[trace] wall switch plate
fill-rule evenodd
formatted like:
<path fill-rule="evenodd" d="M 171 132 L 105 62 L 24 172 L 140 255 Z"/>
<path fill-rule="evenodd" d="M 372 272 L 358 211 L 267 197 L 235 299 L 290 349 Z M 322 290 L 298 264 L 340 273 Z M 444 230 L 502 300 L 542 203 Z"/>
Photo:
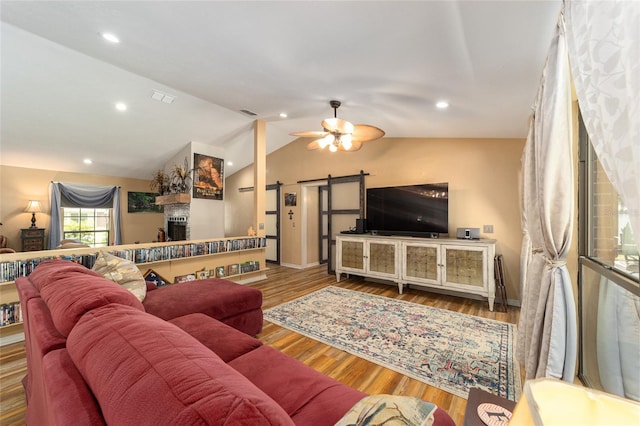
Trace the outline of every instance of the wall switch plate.
<path fill-rule="evenodd" d="M 483 228 L 483 232 L 486 233 L 493 233 L 493 225 L 484 225 Z"/>

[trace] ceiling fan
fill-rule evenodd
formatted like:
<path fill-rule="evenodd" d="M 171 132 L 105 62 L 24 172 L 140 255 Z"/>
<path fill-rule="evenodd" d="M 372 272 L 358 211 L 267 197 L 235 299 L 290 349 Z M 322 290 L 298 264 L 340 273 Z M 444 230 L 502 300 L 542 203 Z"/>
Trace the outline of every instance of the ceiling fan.
<path fill-rule="evenodd" d="M 293 136 L 306 137 L 313 137 L 318 138 L 307 145 L 307 150 L 323 149 L 328 146 L 331 152 L 342 151 L 354 151 L 358 150 L 362 147 L 362 143 L 378 139 L 385 135 L 384 131 L 374 126 L 361 124 L 353 124 L 345 120 L 337 118 L 337 110 L 340 106 L 342 102 L 335 100 L 331 100 L 330 105 L 334 110 L 334 117 L 323 120 L 321 124 L 325 131 L 310 131 L 289 133 Z"/>

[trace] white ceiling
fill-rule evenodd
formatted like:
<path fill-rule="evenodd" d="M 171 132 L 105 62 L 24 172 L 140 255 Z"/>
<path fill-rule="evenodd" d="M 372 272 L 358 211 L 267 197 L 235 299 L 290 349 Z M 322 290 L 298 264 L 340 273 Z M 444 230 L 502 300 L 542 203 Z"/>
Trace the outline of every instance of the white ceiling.
<path fill-rule="evenodd" d="M 320 120 L 334 115 L 327 102 L 333 98 L 344 102 L 337 115 L 354 123 L 370 124 L 384 129 L 388 137 L 462 137 L 523 138 L 562 1 L 183 1 L 5 1 L 0 2 L 1 26 L 1 164 L 86 173 L 147 178 L 191 141 L 224 147 L 228 175 L 252 162 L 253 119 L 238 111 L 246 108 L 267 122 L 268 153 L 294 140 L 288 133 L 295 131 L 321 130 Z M 177 97 L 172 105 L 150 99 L 154 89 Z M 100 32 L 114 32 L 122 42 L 114 46 L 102 40 Z M 445 111 L 437 110 L 433 104 L 442 98 L 452 105 Z M 129 104 L 126 113 L 113 109 L 118 100 Z M 89 167 L 81 161 L 90 157 L 95 163 Z M 279 118 L 281 112 L 289 113 L 287 119 Z"/>

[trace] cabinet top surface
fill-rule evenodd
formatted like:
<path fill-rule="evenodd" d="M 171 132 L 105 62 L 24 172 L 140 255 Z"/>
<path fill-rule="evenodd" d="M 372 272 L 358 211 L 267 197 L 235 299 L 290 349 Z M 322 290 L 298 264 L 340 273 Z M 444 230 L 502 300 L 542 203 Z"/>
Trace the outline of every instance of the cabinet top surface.
<path fill-rule="evenodd" d="M 59 249 L 9 253 L 4 253 L 0 254 L 0 262 L 6 262 L 27 260 L 36 258 L 51 257 L 56 257 L 66 255 L 80 255 L 95 254 L 103 250 L 108 252 L 156 248 L 168 246 L 180 246 L 211 242 L 223 242 L 256 238 L 260 239 L 265 237 L 251 236 L 242 236 L 238 237 L 229 237 L 213 238 L 198 240 L 183 240 L 177 241 L 119 245 L 115 246 L 97 247 L 87 247 Z M 237 251 L 263 250 L 265 247 L 254 247 L 235 250 L 228 250 L 206 254 L 209 255 L 215 255 L 239 252 Z M 39 229 L 44 231 L 44 227 Z M 190 258 L 195 256 L 185 256 Z"/>
<path fill-rule="evenodd" d="M 420 237 L 398 236 L 385 236 L 366 234 L 341 234 L 336 236 L 339 238 L 346 238 L 375 239 L 395 241 L 420 242 L 423 243 L 454 243 L 469 244 L 478 243 L 491 244 L 497 241 L 494 239 L 462 239 L 445 237 L 447 238 L 426 238 Z"/>

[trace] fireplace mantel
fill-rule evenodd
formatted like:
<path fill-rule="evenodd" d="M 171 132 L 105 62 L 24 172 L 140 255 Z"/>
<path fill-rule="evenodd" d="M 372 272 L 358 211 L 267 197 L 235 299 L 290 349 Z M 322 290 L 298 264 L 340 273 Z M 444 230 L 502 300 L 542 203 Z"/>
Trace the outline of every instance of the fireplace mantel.
<path fill-rule="evenodd" d="M 155 203 L 157 205 L 183 204 L 190 204 L 191 198 L 190 194 L 186 193 L 177 193 L 175 194 L 170 194 L 166 195 L 156 196 Z"/>

